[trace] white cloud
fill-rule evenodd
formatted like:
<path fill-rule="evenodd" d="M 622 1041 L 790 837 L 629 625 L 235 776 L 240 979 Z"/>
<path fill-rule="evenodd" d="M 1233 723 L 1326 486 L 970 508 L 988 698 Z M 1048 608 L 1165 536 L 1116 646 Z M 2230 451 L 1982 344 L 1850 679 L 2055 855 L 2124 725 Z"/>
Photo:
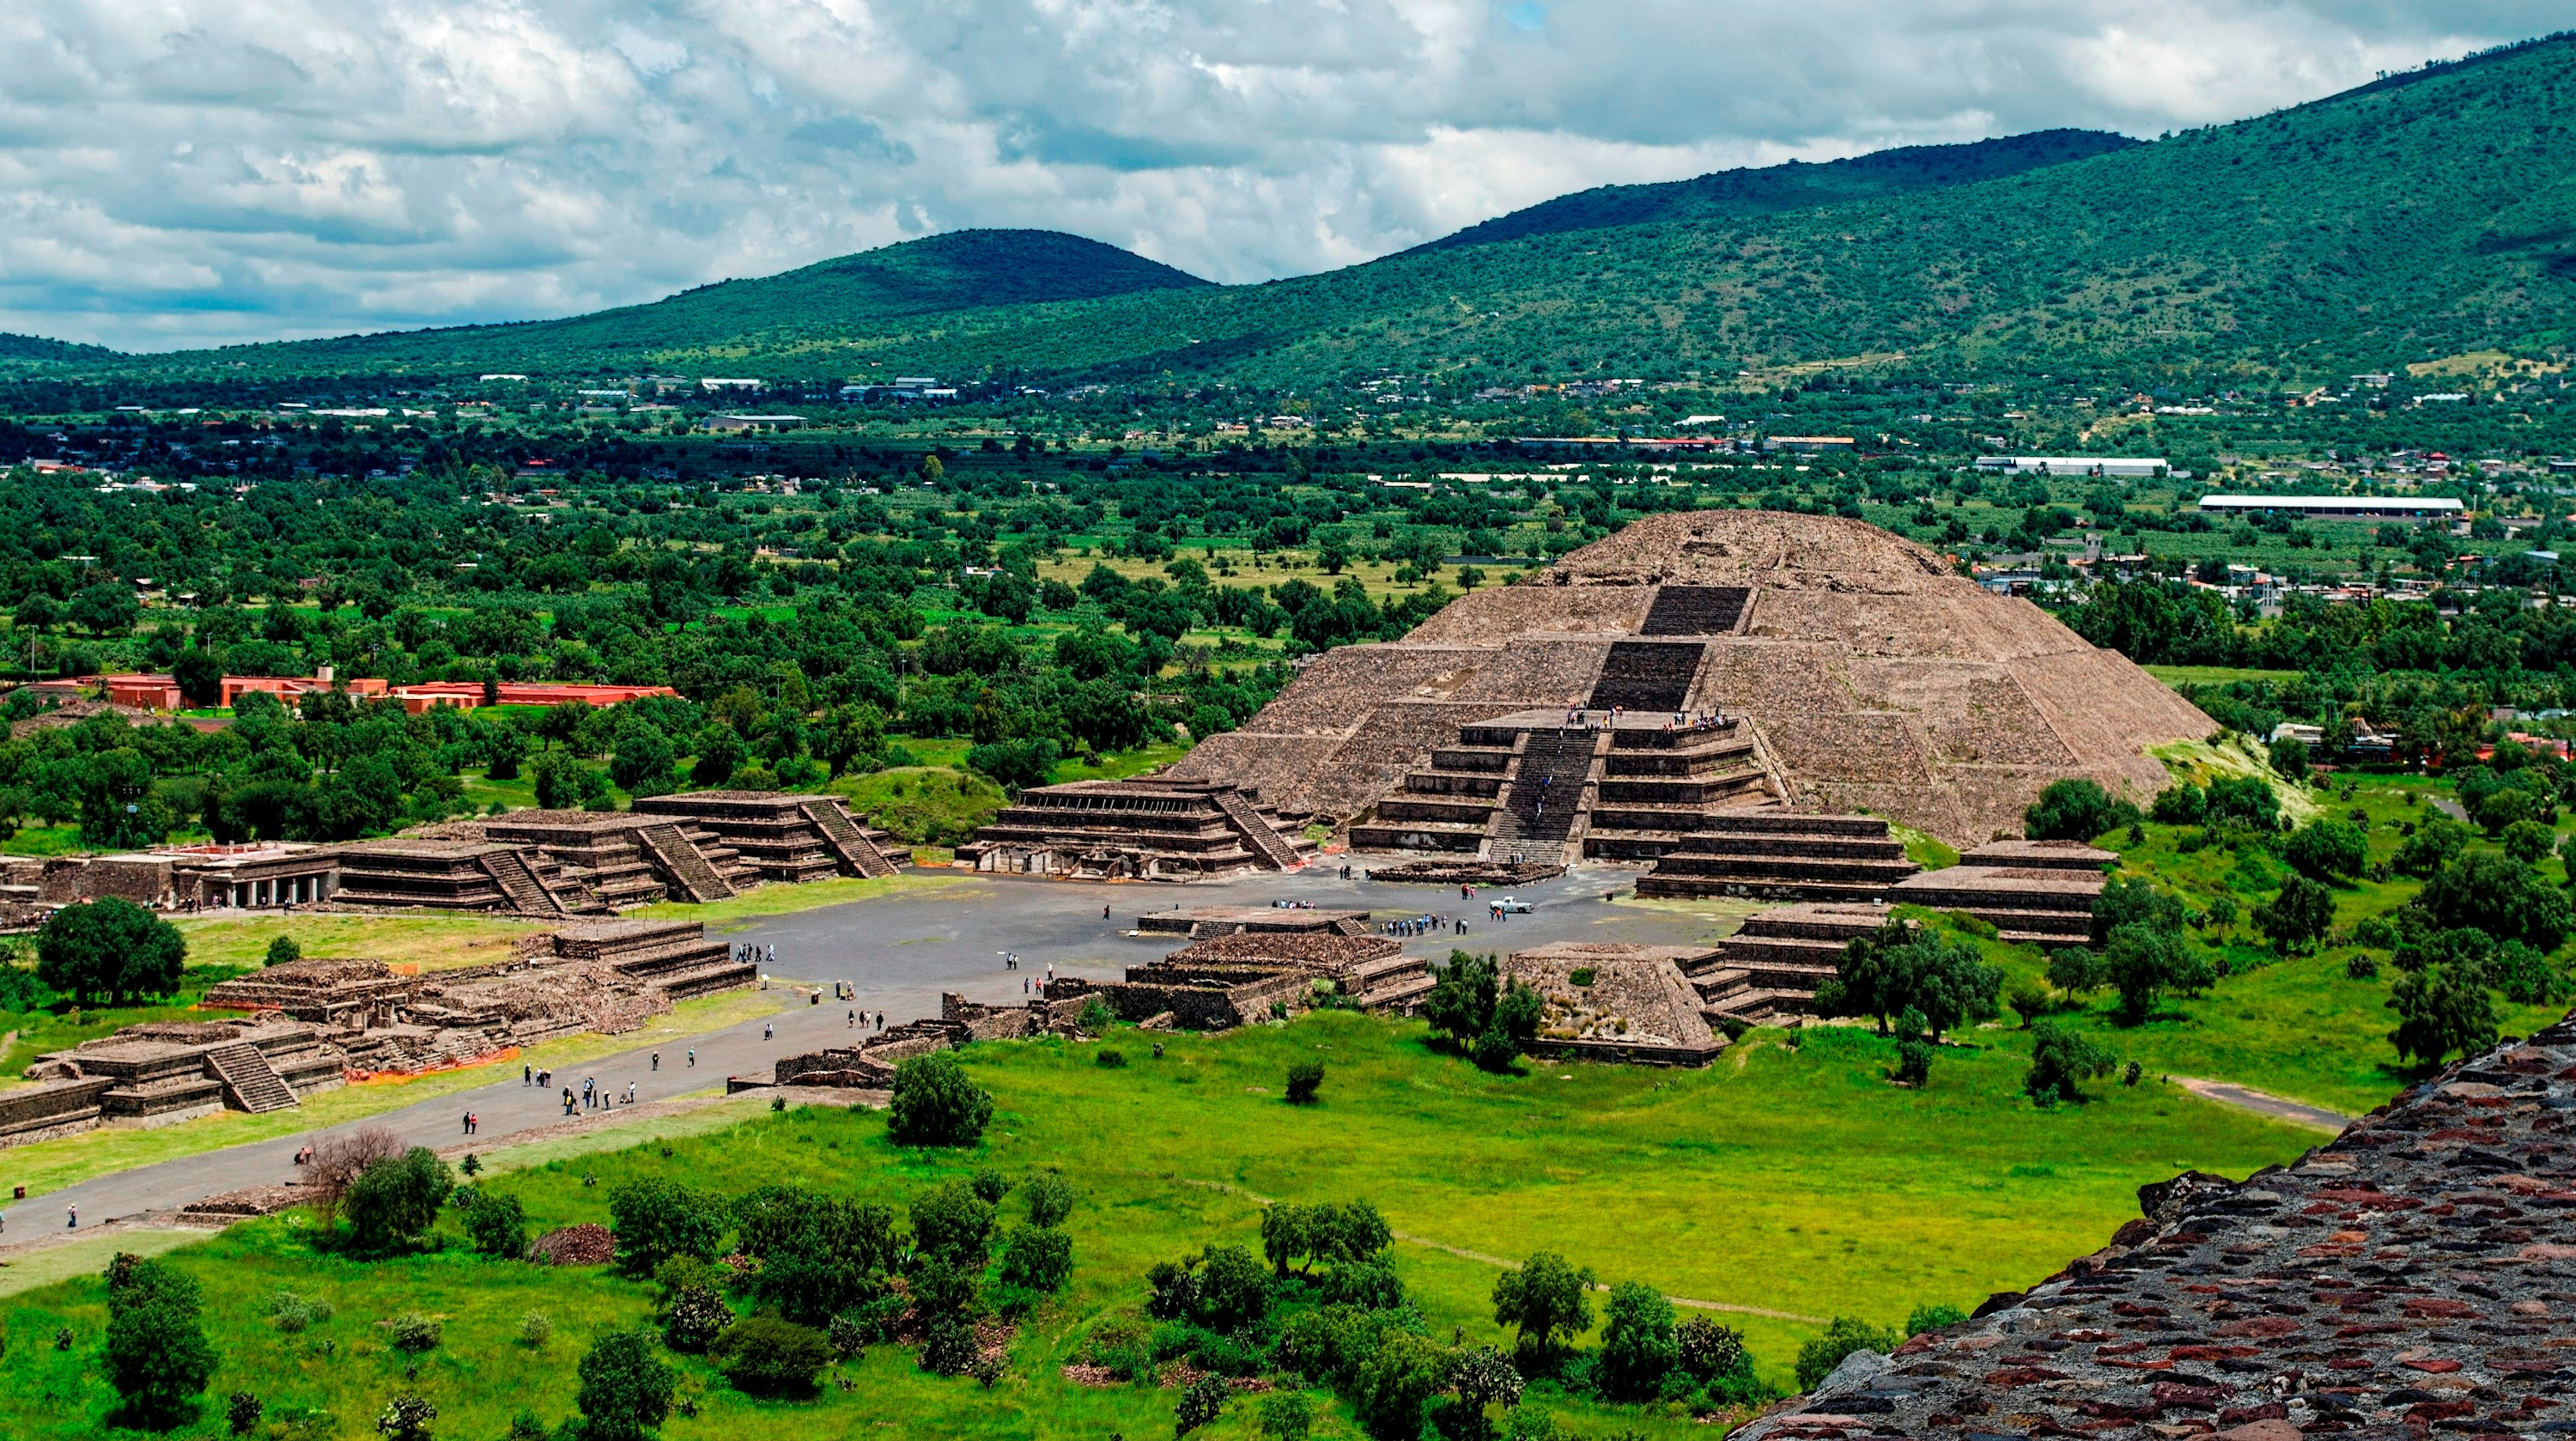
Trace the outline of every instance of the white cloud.
<path fill-rule="evenodd" d="M 1246 281 L 1355 263 L 1568 190 L 2063 125 L 2152 133 L 2296 103 L 2424 59 L 2516 37 L 2533 22 L 2508 0 L 1874 0 L 957 0 L 943 6 L 855 0 L 16 0 L 0 18 L 0 328 L 144 348 L 571 313 L 966 225 L 1039 226 L 1091 235 L 1219 280 Z"/>

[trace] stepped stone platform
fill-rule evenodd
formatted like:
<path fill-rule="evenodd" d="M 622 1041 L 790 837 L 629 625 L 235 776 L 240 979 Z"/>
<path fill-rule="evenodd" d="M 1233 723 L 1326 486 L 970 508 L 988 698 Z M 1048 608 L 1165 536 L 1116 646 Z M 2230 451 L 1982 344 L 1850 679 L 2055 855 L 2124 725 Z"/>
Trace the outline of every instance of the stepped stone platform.
<path fill-rule="evenodd" d="M 339 879 L 329 899 L 344 906 L 514 913 L 548 919 L 606 912 L 609 906 L 575 873 L 568 871 L 541 847 L 488 840 L 408 837 L 350 844 L 339 849 Z"/>
<path fill-rule="evenodd" d="M 899 851 L 888 833 L 858 825 L 840 797 L 740 791 L 705 791 L 636 799 L 633 814 L 669 823 L 667 828 L 642 827 L 637 834 L 648 850 L 667 845 L 667 833 L 686 835 L 705 864 L 692 864 L 678 848 L 656 861 L 683 883 L 676 891 L 696 891 L 709 900 L 755 881 L 803 882 L 839 875 L 884 876 L 895 874 Z M 701 835 L 711 837 L 716 852 L 729 849 L 732 855 L 713 854 Z"/>
<path fill-rule="evenodd" d="M 1368 934 L 1369 911 L 1304 907 L 1228 907 L 1223 906 L 1165 910 L 1137 915 L 1132 929 L 1151 934 L 1179 934 L 1197 938 L 1249 933 L 1334 933 L 1348 935 Z"/>
<path fill-rule="evenodd" d="M 1603 943 L 1563 943 L 1512 953 L 1502 964 L 1503 976 L 1535 988 L 1547 1005 L 1534 1053 L 1567 1058 L 1685 1066 L 1705 1066 L 1726 1048 L 1728 1040 L 1709 1026 L 1688 974 L 1715 964 L 1715 950 L 1705 947 L 1665 947 Z"/>
<path fill-rule="evenodd" d="M 1734 1434 L 1749 1441 L 1856 1441 L 1863 1437 L 2086 1436 L 2276 1441 L 2332 1434 L 2364 1441 L 2418 1441 L 2431 1435 L 2530 1436 L 2565 1434 L 2576 1362 L 2576 1164 L 2564 1120 L 2576 1107 L 2576 1023 L 2565 1020 L 2446 1068 L 2285 1167 L 2267 1167 L 2238 1182 L 2194 1172 L 2140 1188 L 2141 1217 L 2027 1291 L 1990 1296 L 1972 1320 L 1913 1337 L 1888 1356 L 1857 1352 L 1810 1394 L 1782 1403 Z"/>
<path fill-rule="evenodd" d="M 2054 946 L 2089 943 L 2092 908 L 2107 880 L 2103 866 L 2117 862 L 2117 855 L 2074 842 L 1999 841 L 1965 852 L 1959 865 L 1910 877 L 1886 891 L 1888 902 L 1964 912 L 1996 926 L 2004 939 Z"/>
<path fill-rule="evenodd" d="M 1636 886 L 1640 897 L 1796 899 L 1869 901 L 1889 896 L 1896 885 L 1919 872 L 1883 818 L 1815 815 L 1765 808 L 1710 812 L 1702 816 L 1696 829 L 1675 839 Z"/>
<path fill-rule="evenodd" d="M 338 1087 L 343 1081 L 341 1054 L 326 1028 L 278 1019 L 243 1023 L 167 1022 L 132 1026 L 72 1048 L 38 1056 L 27 1071 L 34 1084 L 0 1092 L 0 1145 L 11 1145 L 111 1125 L 151 1127 L 231 1109 L 258 1113 L 293 1107 L 305 1095 Z"/>
<path fill-rule="evenodd" d="M 2167 783 L 2149 746 L 2210 735 L 2215 723 L 2124 658 L 2093 647 L 2028 601 L 1986 593 L 1934 552 L 1857 520 L 1726 509 L 1647 516 L 1524 582 L 1470 592 L 1394 643 L 1340 647 L 1309 660 L 1289 687 L 1240 729 L 1204 739 L 1165 779 L 1252 787 L 1283 813 L 1379 827 L 1405 823 L 1414 851 L 1490 849 L 1467 841 L 1501 791 L 1474 783 L 1496 767 L 1458 739 L 1466 729 L 1530 711 L 1566 714 L 1597 703 L 1721 714 L 1740 725 L 1745 748 L 1720 775 L 1799 812 L 1880 815 L 1963 848 L 2018 825 L 2023 811 L 2052 780 L 2082 775 L 2141 802 Z M 1648 847 L 1684 829 L 1669 812 L 1707 806 L 1703 799 L 1616 824 L 1591 823 Z M 1584 846 L 1588 859 L 1648 859 L 1652 853 Z"/>
<path fill-rule="evenodd" d="M 1364 873 L 1371 881 L 1411 884 L 1514 886 L 1530 884 L 1564 874 L 1566 868 L 1560 864 L 1465 861 L 1411 861 L 1388 866 L 1367 868 Z"/>
<path fill-rule="evenodd" d="M 1704 1019 L 1730 1032 L 1814 1013 L 1814 992 L 1823 980 L 1835 975 L 1837 962 L 1851 941 L 1878 930 L 1890 916 L 1883 906 L 1845 903 L 1801 903 L 1769 909 L 1747 918 L 1738 931 L 1717 944 L 1708 961 L 1685 968 L 1702 1003 Z"/>
<path fill-rule="evenodd" d="M 1298 823 L 1261 802 L 1256 793 L 1230 784 L 1193 783 L 1150 777 L 1116 781 L 1092 781 L 1031 788 L 994 816 L 956 856 L 978 870 L 1077 879 L 1198 880 L 1254 871 L 1289 871 L 1302 866 L 1315 847 Z"/>
<path fill-rule="evenodd" d="M 1050 985 L 1047 1001 L 1063 1015 L 1077 1014 L 1089 997 L 1099 996 L 1120 1020 L 1162 1023 L 1189 1030 L 1215 1031 L 1304 1012 L 1330 994 L 1364 1010 L 1405 1014 L 1434 984 L 1426 963 L 1405 953 L 1399 942 L 1382 936 L 1311 932 L 1244 932 L 1200 939 L 1158 961 L 1128 968 L 1121 983 L 1060 976 Z"/>
<path fill-rule="evenodd" d="M 892 876 L 910 855 L 889 833 L 860 824 L 839 797 L 726 791 L 642 799 L 631 812 L 532 810 L 432 827 L 384 847 L 424 844 L 505 846 L 517 860 L 477 851 L 475 865 L 487 872 L 511 911 L 540 918 L 608 914 L 671 899 L 702 903 L 727 898 L 763 881 L 806 882 L 835 875 Z M 389 848 L 360 866 L 370 874 L 400 873 L 347 898 L 358 904 L 444 904 L 453 908 L 492 909 L 490 892 L 434 856 Z M 444 897 L 450 881 L 458 888 L 454 899 L 416 899 L 424 890 Z"/>

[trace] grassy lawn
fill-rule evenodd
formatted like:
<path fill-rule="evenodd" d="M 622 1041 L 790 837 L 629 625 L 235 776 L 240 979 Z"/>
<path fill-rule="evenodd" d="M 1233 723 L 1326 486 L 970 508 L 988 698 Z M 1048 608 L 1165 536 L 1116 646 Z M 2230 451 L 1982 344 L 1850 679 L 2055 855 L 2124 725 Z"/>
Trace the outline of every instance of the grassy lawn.
<path fill-rule="evenodd" d="M 1093 1046 L 1052 1041 L 975 1046 L 965 1059 L 1000 1104 L 978 1152 L 930 1155 L 887 1147 L 882 1115 L 812 1108 L 691 1135 L 681 1126 L 624 1152 L 555 1157 L 489 1181 L 522 1197 L 536 1227 L 607 1220 L 607 1197 L 621 1180 L 661 1175 L 728 1194 L 787 1180 L 900 1205 L 927 1184 L 990 1165 L 1014 1177 L 1055 1164 L 1076 1184 L 1073 1282 L 1021 1326 L 997 1388 L 920 1374 L 903 1347 L 877 1346 L 807 1404 L 745 1400 L 696 1358 L 675 1358 L 700 1414 L 664 1427 L 672 1440 L 866 1434 L 873 1423 L 917 1435 L 1063 1438 L 1161 1434 L 1172 1422 L 1172 1394 L 1140 1386 L 1083 1389 L 1058 1374 L 1095 1321 L 1139 1310 L 1146 1267 L 1216 1240 L 1256 1244 L 1260 1198 L 1375 1201 L 1400 1236 L 1393 1260 L 1437 1336 L 1501 1342 L 1488 1298 L 1498 1267 L 1456 1252 L 1516 1258 L 1542 1248 L 1682 1297 L 1819 1317 L 1846 1313 L 1889 1324 L 1923 1300 L 1965 1305 L 2042 1279 L 2136 1214 L 2135 1186 L 2192 1165 L 2236 1175 L 2304 1151 L 2312 1136 L 2155 1086 L 2098 1085 L 2090 1103 L 2040 1112 L 2019 1097 L 2020 1037 L 1996 1032 L 1943 1053 L 1920 1093 L 1885 1084 L 1893 1047 L 1853 1028 L 1809 1032 L 1794 1050 L 1781 1033 L 1758 1031 L 1705 1072 L 1549 1064 L 1498 1078 L 1428 1050 L 1421 1026 L 1334 1012 L 1218 1037 L 1170 1036 L 1162 1059 L 1129 1034 L 1126 1069 L 1095 1066 Z M 242 1225 L 174 1257 L 201 1281 L 220 1366 L 209 1392 L 258 1391 L 276 1419 L 327 1410 L 314 1435 L 355 1435 L 401 1390 L 433 1400 L 441 1435 L 497 1436 L 523 1404 L 552 1425 L 569 1413 L 576 1362 L 597 1330 L 647 1319 L 651 1288 L 597 1271 L 551 1271 L 447 1250 L 369 1265 L 312 1250 L 295 1215 Z M 95 1275 L 18 1293 L 4 1309 L 13 1338 L 74 1333 L 70 1352 L 22 1343 L 0 1358 L 0 1409 L 26 1438 L 89 1437 L 113 1403 L 95 1363 L 105 1309 Z M 1534 1400 L 1590 1434 L 1707 1435 L 1686 1417 L 1575 1402 L 1536 1387 Z M 446 1337 L 411 1379 L 372 1323 L 409 1308 L 442 1317 Z M 1810 1323 L 1737 1314 L 1765 1376 L 1781 1382 Z M 329 1298 L 337 1317 L 296 1337 L 259 1320 L 278 1289 Z M 1276 1094 L 1286 1065 L 1306 1056 L 1328 1063 L 1322 1105 L 1291 1109 Z M 514 1340 L 526 1311 L 548 1312 L 556 1339 L 541 1351 Z M 1238 1402 L 1206 1435 L 1251 1437 L 1251 1408 Z M 1354 1435 L 1346 1408 L 1319 1395 L 1324 1436 Z M 181 1435 L 218 1434 L 220 1400 Z"/>
<path fill-rule="evenodd" d="M 191 962 L 248 967 L 264 965 L 268 947 L 280 934 L 293 938 L 304 956 L 362 958 L 434 970 L 506 960 L 513 942 L 542 928 L 537 923 L 482 915 L 367 915 L 315 914 L 232 916 L 199 914 L 171 918 L 186 938 Z"/>
<path fill-rule="evenodd" d="M 296 1108 L 256 1115 L 228 1110 L 201 1118 L 145 1130 L 112 1128 L 0 1150 L 0 1186 L 25 1185 L 31 1197 L 114 1172 L 259 1141 L 280 1140 L 502 1080 L 508 1067 L 529 1064 L 563 1070 L 604 1055 L 700 1035 L 752 1019 L 785 1004 L 792 993 L 749 990 L 687 1000 L 640 1029 L 615 1036 L 584 1034 L 530 1046 L 511 1059 L 408 1078 L 364 1082 L 307 1098 Z"/>
<path fill-rule="evenodd" d="M 2141 667 L 2158 680 L 2170 686 L 2189 684 L 2222 684 L 2235 681 L 2260 681 L 2285 682 L 2297 679 L 2303 673 L 2299 671 L 2210 666 L 2166 665 L 2148 665 Z"/>
<path fill-rule="evenodd" d="M 825 788 L 847 798 L 852 811 L 909 843 L 953 846 L 963 842 L 1007 802 L 1002 787 L 977 774 L 939 765 L 893 768 L 867 775 L 847 776 Z"/>

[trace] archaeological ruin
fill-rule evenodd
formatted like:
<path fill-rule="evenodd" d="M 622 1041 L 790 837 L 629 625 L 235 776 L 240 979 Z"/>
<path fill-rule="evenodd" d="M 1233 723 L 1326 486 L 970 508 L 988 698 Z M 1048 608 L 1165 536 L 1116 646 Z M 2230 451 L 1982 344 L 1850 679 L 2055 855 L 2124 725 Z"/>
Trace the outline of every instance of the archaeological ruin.
<path fill-rule="evenodd" d="M 1190 783 L 1157 777 L 1115 781 L 1089 781 L 1030 788 L 976 832 L 974 840 L 957 850 L 958 859 L 982 871 L 1092 879 L 1199 880 L 1248 871 L 1289 871 L 1301 866 L 1317 844 L 1251 789 L 1227 783 Z"/>
<path fill-rule="evenodd" d="M 1397 642 L 1336 648 L 1306 661 L 1297 679 L 1241 729 L 1208 737 L 1150 788 L 1236 786 L 1285 819 L 1332 822 L 1381 879 L 1518 879 L 1589 859 L 1651 866 L 1640 893 L 1844 901 L 1876 899 L 1916 873 L 1889 822 L 1963 848 L 2019 832 L 2022 812 L 2051 780 L 2082 775 L 2140 801 L 2166 783 L 2150 746 L 2208 735 L 2212 722 L 2124 658 L 2090 645 L 2026 600 L 1986 593 L 1929 550 L 1857 520 L 1753 511 L 1706 511 L 1646 517 L 1523 583 L 1468 593 Z M 1103 802 L 1083 841 L 1102 854 L 1141 844 L 1139 821 Z"/>
<path fill-rule="evenodd" d="M 682 1000 L 757 983 L 757 968 L 695 922 L 605 920 L 570 924 L 521 938 L 508 961 L 442 970 L 400 969 L 367 959 L 308 958 L 271 966 L 222 982 L 207 992 L 201 1009 L 234 1014 L 221 1021 L 140 1024 L 36 1059 L 27 1074 L 32 1084 L 0 1090 L 0 1146 L 109 1125 L 154 1125 L 228 1109 L 259 1112 L 295 1107 L 303 1097 L 367 1074 L 415 1072 L 507 1056 L 516 1047 L 585 1032 L 617 1034 L 636 1029 Z"/>
<path fill-rule="evenodd" d="M 1533 987 L 1546 1007 L 1532 1055 L 1692 1067 L 1709 1064 L 1728 1045 L 1728 1037 L 1711 1026 L 1692 978 L 1716 967 L 1718 954 L 1710 947 L 1567 942 L 1514 952 L 1501 963 L 1503 978 Z"/>

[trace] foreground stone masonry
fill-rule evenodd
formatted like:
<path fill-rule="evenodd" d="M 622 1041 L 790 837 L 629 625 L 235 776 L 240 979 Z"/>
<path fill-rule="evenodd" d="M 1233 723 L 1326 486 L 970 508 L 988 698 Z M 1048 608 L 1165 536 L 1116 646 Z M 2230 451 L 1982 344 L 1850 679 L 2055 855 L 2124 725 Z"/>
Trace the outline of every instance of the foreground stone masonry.
<path fill-rule="evenodd" d="M 1973 1321 L 1911 1339 L 1890 1358 L 1859 1352 L 1821 1386 L 1735 1433 L 1752 1441 L 1890 1436 L 2078 1436 L 2176 1438 L 2214 1431 L 2235 1441 L 2294 1441 L 2300 1435 L 2340 1434 L 2377 1441 L 2422 1441 L 2431 1434 L 2528 1435 L 2576 1432 L 2576 1103 L 2576 1015 L 2523 1042 L 2507 1042 L 2410 1089 L 2288 1168 L 2268 1168 L 2240 1184 L 2194 1173 L 2140 1189 L 2144 1217 L 2025 1294 L 1992 1297 Z"/>

